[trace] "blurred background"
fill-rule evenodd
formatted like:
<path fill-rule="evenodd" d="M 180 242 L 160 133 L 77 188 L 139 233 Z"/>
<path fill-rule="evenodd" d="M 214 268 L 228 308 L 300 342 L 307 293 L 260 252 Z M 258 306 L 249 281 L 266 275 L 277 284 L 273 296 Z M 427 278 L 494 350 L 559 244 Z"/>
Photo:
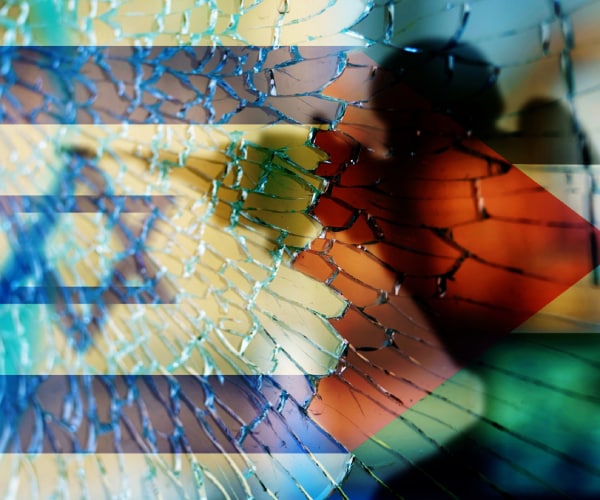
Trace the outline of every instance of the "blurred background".
<path fill-rule="evenodd" d="M 600 489 L 598 415 L 598 254 L 599 42 L 600 2 L 595 0 L 335 1 L 146 2 L 11 0 L 0 3 L 0 109 L 5 123 L 0 129 L 3 298 L 0 318 L 3 360 L 1 437 L 3 484 L 7 497 L 54 494 L 125 496 L 172 494 L 194 497 L 369 498 L 595 497 Z"/>

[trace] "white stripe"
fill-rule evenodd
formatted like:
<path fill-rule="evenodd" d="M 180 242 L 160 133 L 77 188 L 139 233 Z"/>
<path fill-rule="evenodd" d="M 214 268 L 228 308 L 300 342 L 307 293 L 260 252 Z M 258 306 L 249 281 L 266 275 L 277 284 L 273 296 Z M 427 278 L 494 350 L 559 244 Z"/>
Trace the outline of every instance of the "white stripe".
<path fill-rule="evenodd" d="M 284 45 L 356 45 L 361 39 L 342 33 L 348 28 L 355 24 L 371 2 L 364 0 L 312 0 L 308 2 L 294 2 L 286 8 L 287 0 L 237 1 L 213 0 L 202 2 L 149 2 L 145 0 L 134 0 L 126 2 L 100 2 L 92 0 L 82 0 L 62 3 L 60 12 L 52 12 L 53 7 L 49 0 L 42 0 L 39 5 L 33 4 L 22 17 L 26 20 L 23 30 L 32 40 L 23 40 L 23 34 L 15 40 L 15 29 L 0 31 L 7 43 L 51 44 L 90 45 L 132 45 L 151 46 L 200 45 L 250 45 L 261 46 Z"/>
<path fill-rule="evenodd" d="M 19 364 L 25 373 L 216 374 L 326 375 L 334 370 L 345 344 L 326 319 L 342 315 L 346 304 L 333 290 L 293 269 L 287 256 L 272 239 L 287 230 L 286 241 L 298 246 L 306 245 L 320 233 L 321 225 L 306 213 L 325 186 L 323 179 L 311 173 L 325 157 L 318 149 L 306 146 L 311 128 L 307 126 L 120 126 L 89 126 L 1 127 L 0 157 L 5 159 L 3 177 L 7 178 L 3 194 L 50 194 L 66 167 L 61 148 L 89 149 L 106 179 L 91 178 L 99 187 L 120 194 L 173 194 L 173 206 L 163 207 L 170 221 L 156 221 L 145 242 L 146 255 L 173 295 L 163 300 L 178 305 L 110 305 L 104 329 L 94 334 L 95 346 L 81 354 L 68 345 L 63 324 L 43 320 L 41 314 L 50 316 L 52 311 L 42 306 L 6 306 L 4 345 L 7 358 L 23 360 L 24 351 L 8 339 L 21 323 L 39 357 L 31 362 L 8 362 L 3 369 L 8 374 Z M 45 255 L 65 286 L 99 286 L 119 263 L 119 256 L 132 244 L 108 224 L 107 215 L 92 213 L 63 213 L 46 244 Z M 141 232 L 149 213 L 125 213 L 118 217 L 134 235 Z M 131 286 L 140 286 L 140 277 L 134 270 L 121 270 Z M 81 318 L 94 314 L 93 308 L 84 304 L 74 306 Z M 236 201 L 243 202 L 245 209 L 234 222 Z M 160 173 L 166 161 L 182 166 Z M 90 188 L 81 182 L 76 194 L 88 194 Z M 266 196 L 258 184 L 266 173 Z M 279 156 L 272 152 L 285 148 Z M 46 148 L 35 148 L 41 141 Z"/>
<path fill-rule="evenodd" d="M 145 455 L 139 454 L 43 454 L 39 455 L 5 454 L 0 457 L 0 483 L 6 486 L 5 498 L 49 498 L 53 495 L 62 498 L 198 498 L 265 498 L 325 498 L 343 479 L 348 471 L 351 458 L 351 454 L 264 454 L 183 454 L 179 456 L 168 454 Z"/>

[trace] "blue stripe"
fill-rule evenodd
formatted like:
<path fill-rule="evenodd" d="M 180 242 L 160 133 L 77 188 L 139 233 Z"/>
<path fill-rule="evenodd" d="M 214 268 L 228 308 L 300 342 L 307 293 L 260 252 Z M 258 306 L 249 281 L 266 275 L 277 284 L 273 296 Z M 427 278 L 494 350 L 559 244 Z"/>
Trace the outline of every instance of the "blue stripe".
<path fill-rule="evenodd" d="M 120 213 L 150 213 L 158 207 L 168 206 L 174 202 L 174 196 L 162 195 L 111 195 L 107 193 L 100 195 L 73 195 L 64 196 L 56 195 L 0 195 L 0 207 L 5 214 L 10 212 L 31 213 L 42 213 L 48 210 L 52 210 L 57 213 L 92 213 L 101 212 L 105 213 L 116 211 Z"/>
<path fill-rule="evenodd" d="M 316 388 L 307 376 L 214 376 L 206 377 L 184 376 L 12 376 L 0 376 L 0 453 L 155 453 L 308 453 L 348 453 L 345 449 L 310 419 L 306 409 Z"/>
<path fill-rule="evenodd" d="M 3 304 L 55 304 L 59 298 L 69 304 L 165 304 L 173 304 L 175 298 L 171 297 L 166 300 L 161 298 L 156 289 L 156 283 L 152 283 L 145 286 L 127 286 L 119 287 L 114 284 L 107 286 L 23 286 L 14 287 L 6 284 L 0 286 L 0 295 Z"/>
<path fill-rule="evenodd" d="M 345 52 L 338 47 L 312 47 L 306 56 L 298 48 L 234 47 L 82 47 L 60 46 L 56 47 L 0 47 L 0 65 L 7 70 L 3 74 L 3 98 L 11 107 L 0 107 L 0 120 L 5 123 L 50 123 L 73 124 L 78 123 L 113 124 L 119 123 L 156 124 L 220 124 L 231 123 L 254 124 L 335 122 L 344 111 L 338 102 L 321 94 L 323 90 L 346 65 Z M 24 89 L 44 96 L 43 102 L 31 102 Z M 36 77 L 36 81 L 29 81 L 19 72 L 28 67 Z"/>

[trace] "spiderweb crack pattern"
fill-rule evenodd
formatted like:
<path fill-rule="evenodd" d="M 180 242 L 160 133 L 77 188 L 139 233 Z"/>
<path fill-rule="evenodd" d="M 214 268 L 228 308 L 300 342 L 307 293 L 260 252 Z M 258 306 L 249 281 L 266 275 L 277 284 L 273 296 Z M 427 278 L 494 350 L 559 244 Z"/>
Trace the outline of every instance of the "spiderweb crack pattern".
<path fill-rule="evenodd" d="M 571 263 L 597 264 L 597 236 L 593 228 L 557 204 L 547 204 L 544 189 L 524 182 L 513 163 L 535 164 L 532 171 L 555 171 L 559 150 L 567 187 L 580 202 L 579 211 L 593 223 L 596 209 L 593 105 L 598 94 L 596 43 L 590 24 L 598 15 L 598 1 L 467 2 L 333 1 L 149 2 L 10 0 L 0 5 L 0 109 L 5 126 L 0 130 L 2 238 L 0 332 L 3 347 L 0 434 L 3 465 L 0 481 L 9 496 L 90 495 L 224 497 L 312 497 L 358 495 L 353 476 L 341 484 L 352 465 L 387 494 L 403 492 L 391 477 L 404 467 L 422 474 L 420 485 L 439 495 L 515 492 L 490 464 L 552 493 L 579 492 L 506 451 L 508 441 L 571 470 L 593 489 L 598 463 L 592 452 L 580 459 L 571 441 L 544 443 L 544 436 L 487 412 L 481 400 L 522 417 L 529 412 L 510 396 L 479 385 L 462 372 L 441 386 L 463 363 L 573 283 L 583 272 Z M 489 382 L 491 372 L 514 381 L 529 395 L 535 388 L 595 410 L 586 388 L 575 391 L 505 367 L 501 352 L 472 366 Z M 419 455 L 368 425 L 394 417 L 428 449 L 454 462 L 455 474 L 432 471 Z M 465 421 L 496 429 L 505 441 L 466 433 L 467 447 L 483 451 L 487 461 L 459 461 L 447 435 L 461 433 Z M 486 124 L 463 107 L 491 90 L 501 89 L 505 107 Z M 428 100 L 430 81 L 446 81 L 461 105 Z M 557 357 L 588 367 L 591 381 L 598 368 L 565 346 Z M 543 127 L 524 126 L 523 118 L 551 108 L 558 109 Z M 451 85 L 481 69 L 488 77 L 469 86 Z M 396 54 L 403 57 L 407 72 L 393 75 Z M 486 118 L 496 112 L 495 103 L 476 109 Z M 547 101 L 526 109 L 527 100 L 539 94 Z M 373 458 L 357 446 L 364 443 L 381 453 Z M 420 72 L 430 56 L 432 69 L 427 80 Z M 369 59 L 346 46 L 365 48 Z M 550 152 L 548 136 L 561 145 Z M 539 345 L 530 358 L 547 351 Z"/>

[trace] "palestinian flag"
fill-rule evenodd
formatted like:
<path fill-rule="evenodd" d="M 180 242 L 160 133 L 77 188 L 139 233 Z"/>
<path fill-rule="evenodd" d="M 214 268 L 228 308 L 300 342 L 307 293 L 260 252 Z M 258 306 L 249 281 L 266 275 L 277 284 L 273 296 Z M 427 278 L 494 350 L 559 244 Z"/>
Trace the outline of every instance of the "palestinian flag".
<path fill-rule="evenodd" d="M 595 437 L 585 420 L 597 412 L 595 339 L 522 333 L 554 330 L 564 333 L 597 329 L 593 303 L 598 234 L 595 228 L 594 151 L 576 65 L 596 60 L 585 40 L 585 18 L 596 2 L 555 2 L 537 12 L 516 10 L 481 42 L 476 28 L 498 9 L 491 0 L 468 6 L 421 7 L 363 2 L 211 2 L 200 4 L 121 2 L 60 3 L 46 0 L 4 6 L 0 144 L 1 154 L 2 276 L 1 484 L 9 497 L 62 495 L 319 498 L 333 495 L 365 498 L 374 495 L 471 496 L 547 494 L 590 495 L 600 487 Z M 507 25 L 530 54 L 506 59 Z M 577 47 L 569 33 L 581 23 L 584 43 Z M 533 43 L 523 19 L 540 28 Z M 548 84 L 535 86 L 543 72 Z"/>

